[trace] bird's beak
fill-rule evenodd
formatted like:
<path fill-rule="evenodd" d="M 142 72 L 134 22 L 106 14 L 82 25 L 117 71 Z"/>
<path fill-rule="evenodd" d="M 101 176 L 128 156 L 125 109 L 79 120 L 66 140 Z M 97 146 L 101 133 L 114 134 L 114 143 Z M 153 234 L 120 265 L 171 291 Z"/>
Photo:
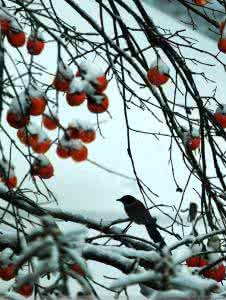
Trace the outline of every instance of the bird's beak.
<path fill-rule="evenodd" d="M 121 198 L 117 199 L 115 200 L 121 202 Z"/>

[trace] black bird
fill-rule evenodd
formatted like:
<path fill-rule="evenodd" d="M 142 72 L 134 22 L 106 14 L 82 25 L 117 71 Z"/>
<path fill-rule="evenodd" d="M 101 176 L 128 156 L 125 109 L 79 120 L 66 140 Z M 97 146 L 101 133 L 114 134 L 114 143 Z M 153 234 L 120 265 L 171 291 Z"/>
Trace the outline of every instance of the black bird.
<path fill-rule="evenodd" d="M 124 205 L 125 212 L 131 220 L 132 221 L 138 224 L 141 224 L 145 226 L 150 237 L 155 243 L 159 243 L 160 248 L 161 248 L 166 245 L 164 240 L 163 238 L 157 229 L 156 220 L 156 219 L 152 217 L 148 209 L 146 208 L 145 207 L 143 203 L 132 196 L 130 195 L 126 195 L 116 200 L 119 201 Z"/>

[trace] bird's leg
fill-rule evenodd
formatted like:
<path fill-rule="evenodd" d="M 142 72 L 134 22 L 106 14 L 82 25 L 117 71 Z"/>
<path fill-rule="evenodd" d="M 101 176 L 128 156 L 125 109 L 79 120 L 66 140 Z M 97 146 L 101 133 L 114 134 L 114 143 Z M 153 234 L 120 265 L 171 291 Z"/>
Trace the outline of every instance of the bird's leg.
<path fill-rule="evenodd" d="M 131 226 L 133 222 L 131 220 L 128 225 L 127 225 L 125 229 L 123 229 L 122 233 L 126 233 L 127 231 Z"/>

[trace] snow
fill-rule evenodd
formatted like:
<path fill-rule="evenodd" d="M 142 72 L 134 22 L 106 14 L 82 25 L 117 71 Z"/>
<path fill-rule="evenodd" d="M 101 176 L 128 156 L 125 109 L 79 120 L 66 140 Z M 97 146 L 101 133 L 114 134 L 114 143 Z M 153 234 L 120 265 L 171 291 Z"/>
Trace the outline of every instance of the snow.
<path fill-rule="evenodd" d="M 44 97 L 44 92 L 40 89 L 42 88 L 32 85 L 31 84 L 28 88 L 27 92 L 30 97 L 35 98 Z"/>
<path fill-rule="evenodd" d="M 43 155 L 39 155 L 36 159 L 35 157 L 35 161 L 38 161 L 40 166 L 43 166 L 44 167 L 49 165 L 50 163 L 49 159 L 46 157 L 48 156 L 46 156 L 42 154 Z"/>
<path fill-rule="evenodd" d="M 79 77 L 76 77 L 75 79 L 74 77 L 70 84 L 69 91 L 70 94 L 76 93 L 80 93 L 84 91 L 86 82 Z"/>
<path fill-rule="evenodd" d="M 217 113 L 221 113 L 226 114 L 226 104 L 222 104 L 218 106 L 216 110 Z"/>
<path fill-rule="evenodd" d="M 151 68 L 155 68 L 157 67 L 160 73 L 163 74 L 168 74 L 169 76 L 170 70 L 170 69 L 168 65 L 159 57 L 159 58 L 153 61 L 150 66 L 150 70 Z"/>
<path fill-rule="evenodd" d="M 0 193 L 3 193 L 8 192 L 9 189 L 8 188 L 4 182 L 0 182 Z"/>
<path fill-rule="evenodd" d="M 10 265 L 8 264 L 12 262 L 11 256 L 14 254 L 12 253 L 14 253 L 12 249 L 10 248 L 5 248 L 1 253 L 0 257 L 1 265 L 5 266 Z"/>
<path fill-rule="evenodd" d="M 30 104 L 29 98 L 27 94 L 25 92 L 21 92 L 18 96 L 18 98 L 15 97 L 11 102 L 10 104 L 9 111 L 16 114 L 22 114 L 20 113 L 26 114 L 26 110 L 27 110 Z"/>
<path fill-rule="evenodd" d="M 77 150 L 81 150 L 83 147 L 83 145 L 81 141 L 79 140 L 71 140 L 71 148 Z"/>
<path fill-rule="evenodd" d="M 43 33 L 39 31 L 32 31 L 30 35 L 29 34 L 29 39 L 32 40 L 36 40 L 36 39 L 44 42 L 45 40 Z"/>
<path fill-rule="evenodd" d="M 67 65 L 62 62 L 61 60 L 58 65 L 58 68 L 57 73 L 59 73 L 64 79 L 68 80 L 72 80 L 72 79 L 74 76 L 72 69 Z"/>

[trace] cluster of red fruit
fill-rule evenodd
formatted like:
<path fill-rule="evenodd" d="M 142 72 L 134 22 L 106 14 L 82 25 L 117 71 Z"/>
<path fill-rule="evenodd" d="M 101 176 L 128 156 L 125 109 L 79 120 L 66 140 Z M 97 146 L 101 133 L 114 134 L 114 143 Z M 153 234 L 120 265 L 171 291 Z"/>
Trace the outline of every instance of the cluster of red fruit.
<path fill-rule="evenodd" d="M 1 30 L 2 34 L 6 35 L 7 39 L 11 46 L 16 47 L 16 48 L 24 46 L 26 42 L 26 35 L 21 26 L 14 16 L 12 16 L 4 7 L 4 11 L 1 7 L 0 23 L 1 21 Z M 38 55 L 43 51 L 45 44 L 45 43 L 44 39 L 41 33 L 36 32 L 32 32 L 29 37 L 28 37 L 26 46 L 27 46 L 28 53 L 32 55 Z"/>
<path fill-rule="evenodd" d="M 74 77 L 73 71 L 66 65 L 62 62 L 59 63 L 58 68 L 53 84 L 54 88 L 58 91 L 66 92 L 66 99 L 67 103 L 71 106 L 80 106 L 87 98 L 87 106 L 89 111 L 93 113 L 102 113 L 107 111 L 109 105 L 109 101 L 107 96 L 103 93 L 107 87 L 108 82 L 105 76 L 101 70 L 92 64 L 85 62 L 81 63 L 77 72 Z"/>
<path fill-rule="evenodd" d="M 207 270 L 203 273 L 204 277 L 213 279 L 219 282 L 223 280 L 225 276 L 225 268 L 223 264 L 222 263 L 218 265 L 208 270 Z M 187 266 L 190 267 L 203 267 L 208 265 L 209 264 L 208 260 L 200 256 L 194 256 L 196 257 L 191 257 L 186 260 Z"/>
<path fill-rule="evenodd" d="M 35 86 L 32 85 L 11 102 L 7 115 L 7 121 L 11 127 L 18 129 L 17 134 L 20 141 L 25 145 L 30 147 L 36 153 L 41 155 L 34 159 L 31 171 L 32 175 L 47 179 L 53 177 L 53 166 L 44 155 L 50 148 L 52 141 L 41 127 L 30 121 L 31 116 L 38 116 L 42 115 L 42 121 L 45 128 L 49 130 L 53 130 L 59 128 L 64 132 L 63 137 L 59 139 L 56 152 L 59 157 L 64 159 L 70 157 L 75 161 L 79 162 L 87 160 L 88 154 L 88 149 L 83 143 L 90 143 L 94 141 L 96 137 L 96 132 L 92 126 L 85 124 L 76 122 L 69 124 L 67 128 L 62 127 L 57 114 L 51 110 L 45 111 L 48 102 L 47 95 Z M 107 110 L 109 104 L 108 97 L 102 92 L 106 89 L 108 82 L 106 78 L 100 70 L 93 65 L 86 62 L 81 63 L 75 77 L 69 67 L 61 61 L 58 66 L 57 72 L 53 82 L 53 87 L 58 91 L 62 91 L 67 92 L 66 97 L 67 103 L 71 106 L 76 106 L 81 104 L 87 99 L 89 111 L 95 113 L 101 113 Z"/>
<path fill-rule="evenodd" d="M 16 277 L 15 266 L 12 262 L 9 262 L 6 264 L 1 263 L 0 268 L 0 279 L 5 280 L 3 281 L 8 281 Z M 33 291 L 33 287 L 32 285 L 28 283 L 25 283 L 17 289 L 15 291 L 21 295 L 28 298 L 29 297 L 32 295 Z"/>

